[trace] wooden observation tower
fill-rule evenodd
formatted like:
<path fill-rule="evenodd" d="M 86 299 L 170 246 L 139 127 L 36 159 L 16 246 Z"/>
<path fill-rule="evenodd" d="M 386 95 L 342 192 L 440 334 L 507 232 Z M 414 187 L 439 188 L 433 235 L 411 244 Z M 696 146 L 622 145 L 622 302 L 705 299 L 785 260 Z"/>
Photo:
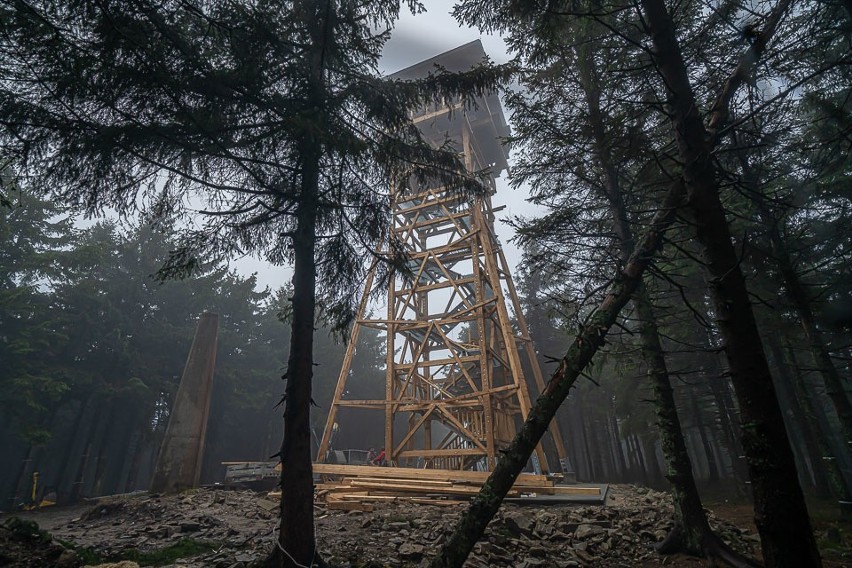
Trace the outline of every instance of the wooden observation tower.
<path fill-rule="evenodd" d="M 400 190 L 394 197 L 392 231 L 408 250 L 411 275 L 391 277 L 387 292 L 387 316 L 377 319 L 367 314 L 367 300 L 374 285 L 372 273 L 368 278 L 358 316 L 344 360 L 317 459 L 324 462 L 340 409 L 384 412 L 384 446 L 389 465 L 401 467 L 492 470 L 501 449 L 507 445 L 531 407 L 527 378 L 533 378 L 540 392 L 545 386 L 504 254 L 494 232 L 494 211 L 489 197 L 470 202 L 440 187 L 425 185 Z M 469 171 L 488 169 L 492 195 L 494 191 L 494 179 L 507 169 L 507 155 L 498 138 L 510 134 L 496 94 L 479 99 L 475 109 L 465 109 L 458 103 L 424 110 L 413 118 L 427 139 L 438 145 L 449 139 L 457 146 Z M 384 399 L 352 399 L 346 394 L 351 365 L 362 326 L 385 331 L 387 338 L 387 363 Z M 423 77 L 438 64 L 452 71 L 469 69 L 482 61 L 486 54 L 478 40 L 398 72 L 394 77 L 405 79 Z M 559 460 L 565 460 L 565 450 L 555 422 L 550 429 Z M 541 445 L 535 454 L 543 474 L 551 471 Z"/>

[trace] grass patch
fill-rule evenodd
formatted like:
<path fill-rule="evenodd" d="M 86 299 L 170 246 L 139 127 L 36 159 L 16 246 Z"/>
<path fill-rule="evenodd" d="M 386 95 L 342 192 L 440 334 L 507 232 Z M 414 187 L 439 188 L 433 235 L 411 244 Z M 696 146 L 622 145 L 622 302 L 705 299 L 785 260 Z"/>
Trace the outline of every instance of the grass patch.
<path fill-rule="evenodd" d="M 32 539 L 46 543 L 48 543 L 53 539 L 47 531 L 40 529 L 36 522 L 22 519 L 18 517 L 11 517 L 4 522 L 2 527 L 20 538 Z"/>
<path fill-rule="evenodd" d="M 214 543 L 187 538 L 183 538 L 168 547 L 156 550 L 144 552 L 136 549 L 130 549 L 121 554 L 121 559 L 109 559 L 112 560 L 128 560 L 137 562 L 141 566 L 161 566 L 174 563 L 175 560 L 195 556 L 213 551 L 216 547 Z"/>
<path fill-rule="evenodd" d="M 218 548 L 215 543 L 188 538 L 184 538 L 165 548 L 149 551 L 141 551 L 137 549 L 129 549 L 119 554 L 106 557 L 102 556 L 91 548 L 83 547 L 67 541 L 57 541 L 65 547 L 72 550 L 84 561 L 84 565 L 95 565 L 107 562 L 119 562 L 123 560 L 133 561 L 142 566 L 152 566 L 156 567 L 174 563 L 178 559 L 191 557 L 210 552 Z"/>
<path fill-rule="evenodd" d="M 60 544 L 67 549 L 74 551 L 80 559 L 82 559 L 84 565 L 98 565 L 104 563 L 103 558 L 96 551 L 91 548 L 84 547 L 68 541 L 57 539 Z"/>

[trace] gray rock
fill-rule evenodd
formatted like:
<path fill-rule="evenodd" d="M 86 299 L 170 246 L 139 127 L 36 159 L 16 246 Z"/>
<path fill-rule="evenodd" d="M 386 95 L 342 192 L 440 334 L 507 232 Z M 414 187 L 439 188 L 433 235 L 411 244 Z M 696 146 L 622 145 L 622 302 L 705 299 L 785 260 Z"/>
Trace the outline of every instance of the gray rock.
<path fill-rule="evenodd" d="M 574 534 L 575 539 L 582 540 L 586 540 L 594 536 L 602 534 L 605 532 L 603 528 L 595 524 L 580 524 L 575 531 Z"/>
<path fill-rule="evenodd" d="M 398 554 L 403 558 L 410 559 L 415 559 L 421 558 L 426 548 L 422 545 L 411 543 L 405 543 L 400 546 L 398 550 Z"/>
<path fill-rule="evenodd" d="M 411 528 L 411 524 L 407 521 L 403 522 L 395 522 L 387 523 L 386 528 L 392 531 L 398 531 Z"/>
<path fill-rule="evenodd" d="M 64 550 L 59 557 L 55 562 L 54 567 L 57 568 L 76 568 L 81 565 L 82 562 L 75 552 L 68 550 Z"/>
<path fill-rule="evenodd" d="M 511 516 L 507 516 L 505 520 L 505 526 L 513 533 L 517 535 L 526 534 L 531 534 L 535 523 L 535 521 L 526 515 L 517 513 Z"/>

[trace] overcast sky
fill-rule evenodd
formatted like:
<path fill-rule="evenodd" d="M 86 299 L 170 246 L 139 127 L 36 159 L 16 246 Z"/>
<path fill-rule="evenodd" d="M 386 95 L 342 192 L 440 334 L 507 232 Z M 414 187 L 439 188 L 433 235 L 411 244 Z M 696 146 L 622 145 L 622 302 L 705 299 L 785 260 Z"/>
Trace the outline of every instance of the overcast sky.
<path fill-rule="evenodd" d="M 403 12 L 386 46 L 380 66 L 383 73 L 389 74 L 479 38 L 486 52 L 492 60 L 498 63 L 505 62 L 508 58 L 503 40 L 498 36 L 481 36 L 478 30 L 460 26 L 450 14 L 453 0 L 426 0 L 428 12 L 414 16 L 407 11 Z M 509 242 L 513 234 L 512 229 L 498 219 L 519 215 L 526 215 L 534 213 L 534 208 L 526 202 L 526 192 L 512 190 L 508 185 L 505 171 L 502 178 L 497 180 L 497 193 L 492 200 L 495 206 L 506 205 L 505 209 L 499 212 L 496 231 L 506 253 L 508 261 L 513 268 L 520 259 L 520 254 L 517 248 Z M 291 272 L 285 268 L 271 266 L 264 262 L 251 258 L 246 258 L 233 263 L 239 270 L 246 273 L 257 272 L 259 285 L 277 288 L 290 280 Z"/>

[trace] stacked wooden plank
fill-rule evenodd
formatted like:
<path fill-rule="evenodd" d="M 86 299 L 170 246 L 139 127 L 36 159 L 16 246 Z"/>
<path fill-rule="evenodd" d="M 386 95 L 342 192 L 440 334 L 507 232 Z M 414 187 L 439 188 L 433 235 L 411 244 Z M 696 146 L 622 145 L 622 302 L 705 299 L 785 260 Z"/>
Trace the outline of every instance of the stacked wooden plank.
<path fill-rule="evenodd" d="M 489 474 L 485 472 L 345 465 L 331 464 L 314 464 L 314 473 L 322 476 L 322 482 L 317 485 L 317 501 L 324 503 L 327 508 L 346 510 L 372 510 L 372 503 L 387 501 L 404 501 L 440 505 L 449 505 L 463 503 L 478 493 Z M 529 474 L 521 474 L 507 497 L 542 495 L 601 495 L 600 487 L 558 485 L 559 477 Z"/>

